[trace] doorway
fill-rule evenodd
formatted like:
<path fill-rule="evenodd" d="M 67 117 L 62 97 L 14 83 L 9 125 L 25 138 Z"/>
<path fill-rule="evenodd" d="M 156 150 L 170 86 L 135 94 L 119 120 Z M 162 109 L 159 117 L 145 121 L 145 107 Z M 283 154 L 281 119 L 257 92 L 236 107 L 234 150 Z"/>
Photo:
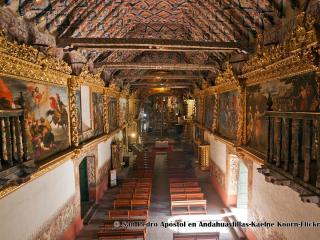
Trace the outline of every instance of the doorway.
<path fill-rule="evenodd" d="M 88 158 L 84 158 L 80 164 L 79 167 L 79 175 L 80 189 L 80 193 L 81 211 L 81 218 L 84 218 L 85 215 L 88 211 L 90 207 L 89 185 L 88 178 L 87 159 Z"/>

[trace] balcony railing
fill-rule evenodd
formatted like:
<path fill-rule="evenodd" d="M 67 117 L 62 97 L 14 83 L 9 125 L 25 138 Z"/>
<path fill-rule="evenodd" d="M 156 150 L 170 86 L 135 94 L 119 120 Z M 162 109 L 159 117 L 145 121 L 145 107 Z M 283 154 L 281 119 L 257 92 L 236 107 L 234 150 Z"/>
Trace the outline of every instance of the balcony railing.
<path fill-rule="evenodd" d="M 25 111 L 22 109 L 18 109 L 16 110 L 0 110 L 0 170 L 10 167 L 23 162 L 27 160 L 27 143 L 26 139 L 25 118 Z"/>
<path fill-rule="evenodd" d="M 320 149 L 319 145 L 320 127 L 320 113 L 302 112 L 287 112 L 267 111 L 265 115 L 268 125 L 268 142 L 267 159 L 265 165 L 259 170 L 266 176 L 266 180 L 276 184 L 289 186 L 298 191 L 303 201 L 312 202 L 320 204 L 320 175 Z"/>

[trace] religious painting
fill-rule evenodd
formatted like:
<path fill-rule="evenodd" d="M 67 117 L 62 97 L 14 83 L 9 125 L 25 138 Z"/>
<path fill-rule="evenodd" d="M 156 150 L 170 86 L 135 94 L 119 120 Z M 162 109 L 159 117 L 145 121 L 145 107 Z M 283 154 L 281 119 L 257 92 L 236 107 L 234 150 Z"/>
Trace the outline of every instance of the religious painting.
<path fill-rule="evenodd" d="M 278 81 L 273 81 L 247 87 L 247 94 L 246 98 L 247 103 L 246 114 L 246 134 L 248 147 L 249 146 L 264 154 L 267 152 L 267 123 L 263 116 L 267 108 L 267 100 L 269 95 L 273 102 L 272 111 L 295 112 L 315 112 L 319 111 L 319 96 L 317 90 L 317 85 L 315 76 L 312 72 L 301 76 L 286 79 Z"/>
<path fill-rule="evenodd" d="M 68 148 L 70 144 L 69 139 L 69 123 L 68 100 L 68 93 L 67 88 L 55 86 L 51 86 L 27 82 L 5 77 L 0 77 L 0 109 L 14 109 L 22 107 L 22 103 L 24 100 L 24 107 L 26 111 L 26 129 L 28 156 L 35 160 L 37 160 L 45 158 Z"/>
<path fill-rule="evenodd" d="M 109 126 L 109 130 L 112 131 L 116 129 L 117 127 L 118 122 L 117 121 L 117 99 L 113 98 L 111 98 L 109 104 L 108 112 Z"/>
<path fill-rule="evenodd" d="M 93 109 L 93 118 L 94 130 L 94 134 L 95 136 L 103 134 L 104 129 L 103 118 L 103 96 L 101 93 L 97 93 L 95 91 L 92 95 Z"/>
<path fill-rule="evenodd" d="M 127 100 L 124 98 L 120 98 L 119 101 L 119 113 L 120 123 L 121 125 L 125 123 L 127 116 Z"/>
<path fill-rule="evenodd" d="M 81 93 L 81 127 L 83 132 L 85 132 L 91 129 L 92 129 L 91 110 L 91 97 L 90 90 L 89 86 L 86 86 L 82 85 L 80 89 Z"/>
<path fill-rule="evenodd" d="M 236 140 L 237 135 L 238 121 L 238 95 L 239 95 L 237 91 L 228 91 L 230 92 L 221 93 L 219 97 L 219 108 L 218 131 L 220 135 L 225 137 L 231 140 Z"/>
<path fill-rule="evenodd" d="M 207 95 L 205 101 L 206 101 L 205 118 L 205 127 L 208 129 L 212 130 L 212 124 L 213 124 L 215 101 L 215 96 L 213 95 Z"/>

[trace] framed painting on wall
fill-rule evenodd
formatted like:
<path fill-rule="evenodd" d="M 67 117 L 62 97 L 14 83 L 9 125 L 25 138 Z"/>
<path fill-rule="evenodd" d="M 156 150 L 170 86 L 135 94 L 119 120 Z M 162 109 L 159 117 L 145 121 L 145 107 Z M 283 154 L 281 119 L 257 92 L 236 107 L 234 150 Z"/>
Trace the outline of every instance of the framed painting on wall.
<path fill-rule="evenodd" d="M 66 87 L 40 84 L 25 81 L 9 77 L 0 77 L 0 109 L 13 109 L 22 108 L 22 99 L 24 102 L 24 108 L 26 112 L 26 132 L 28 156 L 29 157 L 35 160 L 40 160 L 66 149 L 70 146 L 69 131 L 69 116 L 68 95 L 68 91 Z"/>
<path fill-rule="evenodd" d="M 238 97 L 239 93 L 235 90 L 236 91 L 230 91 L 222 93 L 219 96 L 219 108 L 218 127 L 218 131 L 221 136 L 225 137 L 230 140 L 236 140 L 237 136 L 238 120 Z"/>
<path fill-rule="evenodd" d="M 80 91 L 81 93 L 81 126 L 82 132 L 85 132 L 92 129 L 91 104 L 91 97 L 90 88 L 89 86 L 81 85 Z"/>

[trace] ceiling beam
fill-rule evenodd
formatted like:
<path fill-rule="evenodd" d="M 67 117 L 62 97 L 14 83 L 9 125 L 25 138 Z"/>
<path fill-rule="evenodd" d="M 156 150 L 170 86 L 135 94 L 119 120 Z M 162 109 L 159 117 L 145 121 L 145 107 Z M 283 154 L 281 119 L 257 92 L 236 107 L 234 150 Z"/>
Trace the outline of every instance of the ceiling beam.
<path fill-rule="evenodd" d="M 228 52 L 245 50 L 242 43 L 236 42 L 223 42 L 201 41 L 187 41 L 183 40 L 161 39 L 141 39 L 133 38 L 129 39 L 121 38 L 62 38 L 58 40 L 58 47 L 70 47 L 74 49 L 93 49 L 93 48 L 97 51 L 114 51 L 118 50 L 133 51 L 166 51 L 183 52 L 194 51 L 217 52 Z"/>
<path fill-rule="evenodd" d="M 215 72 L 215 67 L 214 65 L 202 64 L 175 64 L 153 63 L 123 63 L 111 62 L 107 62 L 102 64 L 98 63 L 94 66 L 97 67 L 102 67 L 107 70 L 109 69 L 128 70 L 172 70 L 191 71 L 211 71 Z"/>
<path fill-rule="evenodd" d="M 155 80 L 153 79 L 162 80 L 202 80 L 203 78 L 203 76 L 199 75 L 198 76 L 192 75 L 187 75 L 169 74 L 167 75 L 159 73 L 157 74 L 139 75 L 118 76 L 114 76 L 113 79 L 116 80 L 126 80 L 124 79 L 131 80 Z"/>

